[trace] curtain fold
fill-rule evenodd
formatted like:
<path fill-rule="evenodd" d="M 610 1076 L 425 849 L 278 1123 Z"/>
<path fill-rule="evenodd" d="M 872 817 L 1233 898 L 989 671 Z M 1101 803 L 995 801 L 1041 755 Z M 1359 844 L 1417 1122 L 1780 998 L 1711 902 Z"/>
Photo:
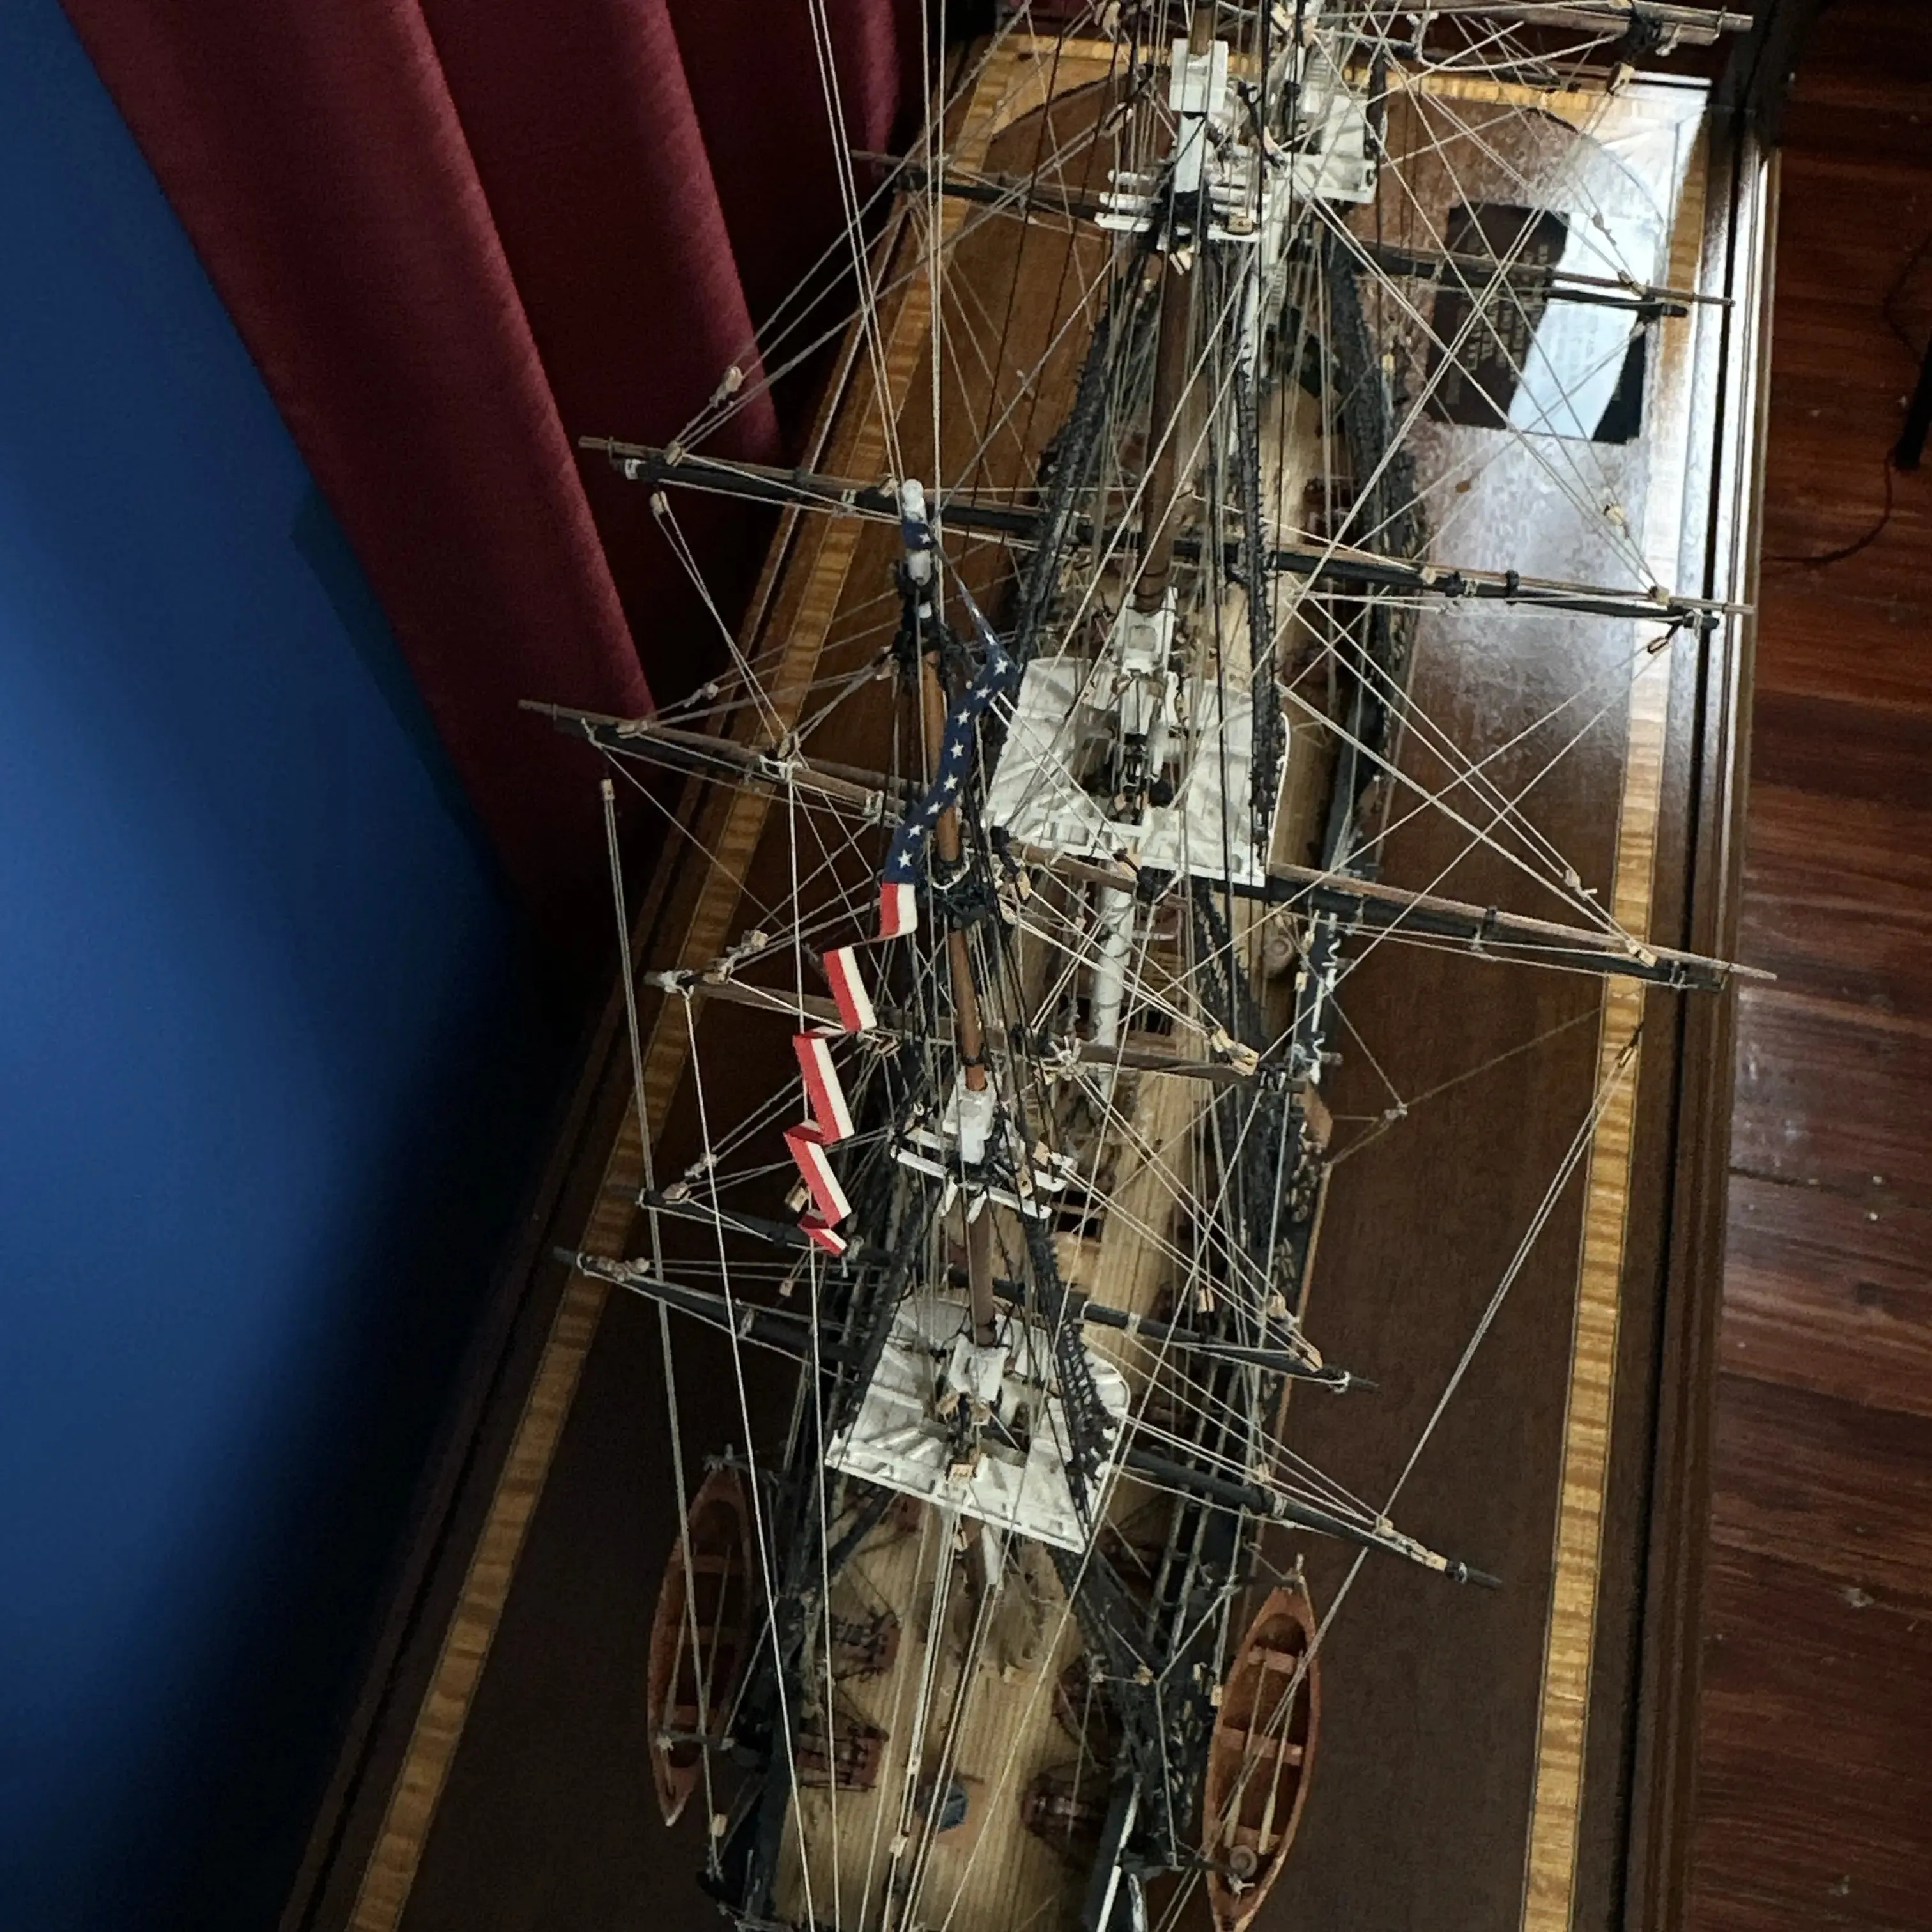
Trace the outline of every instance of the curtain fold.
<path fill-rule="evenodd" d="M 568 955 L 595 956 L 608 932 L 608 894 L 590 756 L 516 709 L 524 696 L 631 713 L 694 682 L 716 659 L 722 640 L 636 490 L 575 450 L 580 434 L 662 440 L 676 433 L 750 344 L 752 326 L 839 232 L 838 182 L 807 0 L 778 8 L 734 0 L 528 0 L 64 1 L 68 13 L 182 220 L 299 446 L 366 569 L 483 825 L 542 932 Z M 849 142 L 880 148 L 919 85 L 916 0 L 823 0 Z M 740 507 L 704 499 L 679 506 L 680 522 L 730 619 L 755 568 L 769 524 Z M 810 404 L 797 382 L 739 412 L 716 448 L 748 460 L 782 460 Z"/>

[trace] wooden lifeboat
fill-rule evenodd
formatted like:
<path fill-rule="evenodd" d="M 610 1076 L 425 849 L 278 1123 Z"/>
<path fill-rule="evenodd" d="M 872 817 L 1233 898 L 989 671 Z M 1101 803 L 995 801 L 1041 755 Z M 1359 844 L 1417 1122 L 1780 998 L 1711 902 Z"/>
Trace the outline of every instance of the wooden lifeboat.
<path fill-rule="evenodd" d="M 1256 1913 L 1280 1868 L 1300 1816 L 1315 1748 L 1318 1712 L 1318 1660 L 1310 1658 L 1317 1624 L 1309 1599 L 1299 1588 L 1280 1588 L 1272 1592 L 1249 1627 L 1223 1685 L 1209 1756 L 1204 1792 L 1202 1850 L 1209 1867 L 1208 1898 L 1220 1932 L 1240 1932 Z"/>
<path fill-rule="evenodd" d="M 724 1468 L 709 1474 L 690 1504 L 686 1536 L 673 1543 L 652 1626 L 648 1688 L 654 1780 L 665 1823 L 675 1822 L 695 1786 L 706 1744 L 717 1737 L 752 1646 L 755 1573 L 749 1515 L 737 1472 Z M 686 1568 L 686 1542 L 690 1552 L 690 1574 Z"/>

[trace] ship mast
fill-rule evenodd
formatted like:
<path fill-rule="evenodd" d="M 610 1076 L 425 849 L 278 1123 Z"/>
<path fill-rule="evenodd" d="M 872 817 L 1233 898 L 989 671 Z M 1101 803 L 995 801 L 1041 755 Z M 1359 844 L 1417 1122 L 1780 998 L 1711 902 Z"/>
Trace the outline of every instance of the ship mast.
<path fill-rule="evenodd" d="M 1228 48 L 1213 38 L 1213 8 L 1200 6 L 1194 12 L 1185 59 L 1176 58 L 1169 100 L 1181 121 L 1171 182 L 1170 230 L 1163 257 L 1150 430 L 1150 460 L 1143 506 L 1142 560 L 1133 592 L 1133 608 L 1145 615 L 1162 609 L 1173 562 L 1184 407 L 1189 390 L 1196 263 L 1204 206 L 1210 112 L 1225 91 Z"/>
<path fill-rule="evenodd" d="M 904 616 L 916 653 L 926 778 L 928 786 L 940 784 L 948 700 L 941 674 L 946 629 L 939 613 L 938 551 L 927 515 L 924 491 L 920 482 L 908 479 L 900 485 L 902 528 L 907 550 L 904 564 Z M 961 1072 L 962 1160 L 966 1159 L 968 1114 L 989 1115 L 992 1109 L 982 1014 L 965 930 L 950 922 L 945 946 L 954 1011 L 955 1042 Z M 977 1204 L 962 1199 L 973 1340 L 980 1346 L 992 1346 L 998 1340 L 998 1307 L 993 1288 L 992 1220 L 982 1192 Z M 959 808 L 951 801 L 940 810 L 932 836 L 940 865 L 950 880 L 959 872 L 962 854 Z"/>

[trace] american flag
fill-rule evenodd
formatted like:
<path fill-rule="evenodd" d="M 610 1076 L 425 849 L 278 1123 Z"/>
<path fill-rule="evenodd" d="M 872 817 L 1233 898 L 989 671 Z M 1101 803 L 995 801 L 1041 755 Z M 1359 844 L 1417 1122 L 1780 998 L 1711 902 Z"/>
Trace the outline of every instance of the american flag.
<path fill-rule="evenodd" d="M 970 776 L 975 748 L 977 719 L 991 703 L 1010 688 L 1017 665 L 996 637 L 970 592 L 962 583 L 958 586 L 983 649 L 982 665 L 946 718 L 933 782 L 908 812 L 893 838 L 880 878 L 879 938 L 887 939 L 911 933 L 917 928 L 916 883 L 931 834 L 944 810 L 958 806 Z"/>

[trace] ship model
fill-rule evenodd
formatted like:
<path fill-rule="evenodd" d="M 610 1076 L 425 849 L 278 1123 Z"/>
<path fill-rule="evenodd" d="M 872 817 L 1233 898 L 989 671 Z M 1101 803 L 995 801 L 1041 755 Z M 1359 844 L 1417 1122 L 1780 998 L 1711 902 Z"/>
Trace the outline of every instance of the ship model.
<path fill-rule="evenodd" d="M 1446 558 L 1426 439 L 1449 400 L 1503 434 L 1521 433 L 1529 340 L 1558 308 L 1615 346 L 1679 298 L 1532 210 L 1488 202 L 1441 219 L 1450 148 L 1426 115 L 1427 86 L 1458 77 L 1505 103 L 1585 56 L 1617 63 L 1731 23 L 1700 9 L 1607 4 L 1394 11 L 1288 6 L 1090 10 L 1054 33 L 1021 20 L 953 57 L 922 140 L 901 160 L 850 158 L 853 196 L 838 394 L 802 468 L 760 468 L 728 453 L 734 416 L 800 341 L 775 330 L 670 446 L 595 440 L 686 555 L 678 506 L 706 491 L 769 502 L 783 520 L 760 607 L 718 674 L 682 704 L 634 720 L 539 706 L 608 756 L 610 779 L 686 785 L 680 838 L 730 874 L 735 923 L 666 960 L 624 957 L 644 1169 L 632 1250 L 568 1259 L 657 1305 L 673 1388 L 716 1378 L 735 1441 L 670 1445 L 688 1510 L 655 1607 L 647 1698 L 657 1797 L 667 1819 L 702 1808 L 705 1887 L 740 1927 L 1135 1930 L 1204 1904 L 1226 1932 L 1255 1916 L 1294 1840 L 1318 1748 L 1322 1622 L 1299 1560 L 1310 1537 L 1478 1585 L 1480 1556 L 1431 1549 L 1290 1446 L 1300 1404 L 1373 1399 L 1304 1322 L 1335 1135 L 1324 1078 L 1348 1049 L 1338 992 L 1364 953 L 1387 944 L 1456 948 L 1533 968 L 1714 992 L 1732 969 L 1627 932 L 1475 765 L 1458 788 L 1419 785 L 1402 759 L 1416 625 L 1450 604 L 1619 628 L 1652 651 L 1716 620 L 1710 607 L 1646 581 L 1578 582 Z M 1548 896 L 1538 911 L 1510 912 L 1383 877 L 1391 824 L 1440 812 Z M 1556 392 L 1580 422 L 1612 408 L 1616 371 Z"/>

